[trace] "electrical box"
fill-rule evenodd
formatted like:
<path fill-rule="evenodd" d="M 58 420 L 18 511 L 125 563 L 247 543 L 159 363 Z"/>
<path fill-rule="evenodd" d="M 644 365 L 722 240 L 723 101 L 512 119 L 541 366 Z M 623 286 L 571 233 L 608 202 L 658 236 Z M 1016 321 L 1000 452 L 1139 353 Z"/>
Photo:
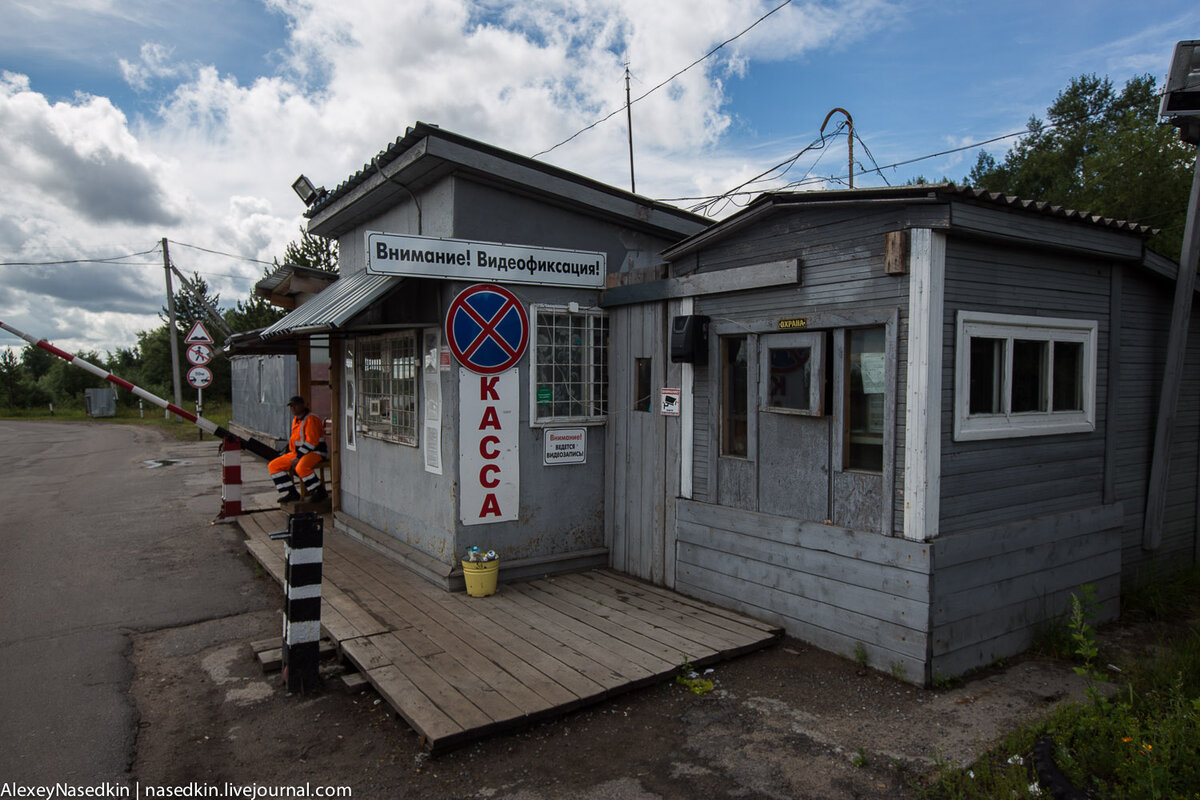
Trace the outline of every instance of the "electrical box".
<path fill-rule="evenodd" d="M 672 317 L 671 338 L 670 344 L 671 352 L 671 361 L 675 363 L 708 364 L 708 341 L 709 317 L 700 315 Z"/>

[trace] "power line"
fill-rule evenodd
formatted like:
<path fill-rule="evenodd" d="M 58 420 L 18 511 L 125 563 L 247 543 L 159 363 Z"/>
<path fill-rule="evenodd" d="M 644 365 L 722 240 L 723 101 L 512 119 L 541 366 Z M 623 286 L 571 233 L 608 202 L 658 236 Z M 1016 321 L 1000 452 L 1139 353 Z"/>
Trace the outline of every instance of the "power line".
<path fill-rule="evenodd" d="M 1103 114 L 1139 108 L 1142 104 L 1137 101 L 1121 104 L 1112 104 L 1088 113 L 1054 123 L 1039 121 L 1040 127 L 1035 130 L 1026 129 L 997 136 L 969 144 L 885 165 L 880 167 L 867 149 L 868 156 L 875 165 L 874 169 L 864 170 L 862 174 L 876 173 L 886 182 L 883 171 L 977 148 L 1012 138 L 1045 133 L 1082 122 Z M 756 182 L 756 177 L 720 195 L 667 198 L 657 198 L 657 202 L 674 202 L 699 200 L 706 201 L 693 208 L 705 208 L 721 200 L 748 193 L 740 190 L 747 185 Z M 780 190 L 786 190 L 808 182 L 807 176 L 796 184 L 789 184 Z M 845 177 L 831 176 L 827 180 L 837 183 L 845 183 Z M 785 161 L 761 174 L 759 178 L 789 162 Z M 810 145 L 788 161 L 793 160 L 809 149 L 819 149 Z M 866 149 L 866 144 L 856 132 L 856 138 Z M 1161 98 L 1163 92 L 1159 91 L 1155 96 Z M 829 135 L 838 135 L 840 128 Z"/>
<path fill-rule="evenodd" d="M 101 264 L 138 265 L 123 262 L 126 259 L 139 257 L 160 252 L 160 248 L 157 246 L 149 250 L 124 255 L 101 258 L 60 260 L 41 262 L 0 262 L 0 266 L 49 266 L 92 263 Z"/>
<path fill-rule="evenodd" d="M 703 56 L 686 66 L 635 99 L 582 129 L 561 142 L 530 157 L 535 158 L 545 155 L 567 143 L 589 130 L 594 128 L 625 110 L 634 103 L 640 101 L 694 67 L 712 56 L 724 47 L 743 36 L 766 19 L 794 1 L 785 0 L 781 4 L 763 15 L 750 25 L 739 33 L 716 46 Z"/>
<path fill-rule="evenodd" d="M 264 261 L 237 254 L 227 253 L 198 246 L 171 240 L 171 243 L 175 245 L 205 252 L 210 254 L 223 256 L 252 263 L 274 266 L 273 262 Z"/>

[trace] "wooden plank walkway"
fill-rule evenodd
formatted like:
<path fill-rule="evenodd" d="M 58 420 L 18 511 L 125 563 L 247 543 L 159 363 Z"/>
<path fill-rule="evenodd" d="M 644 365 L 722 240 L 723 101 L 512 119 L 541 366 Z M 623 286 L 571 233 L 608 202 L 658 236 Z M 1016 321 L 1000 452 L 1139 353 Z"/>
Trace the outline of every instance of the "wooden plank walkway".
<path fill-rule="evenodd" d="M 415 731 L 432 753 L 444 752 L 483 737 L 547 719 L 625 691 L 670 679 L 684 661 L 700 666 L 766 647 L 783 635 L 780 628 L 605 570 L 500 585 L 495 595 L 481 599 L 443 591 L 375 551 L 326 525 L 324 548 L 322 630 Z M 283 581 L 283 542 L 268 539 L 268 531 L 287 529 L 286 515 L 280 510 L 239 517 L 248 550 L 276 580 Z"/>

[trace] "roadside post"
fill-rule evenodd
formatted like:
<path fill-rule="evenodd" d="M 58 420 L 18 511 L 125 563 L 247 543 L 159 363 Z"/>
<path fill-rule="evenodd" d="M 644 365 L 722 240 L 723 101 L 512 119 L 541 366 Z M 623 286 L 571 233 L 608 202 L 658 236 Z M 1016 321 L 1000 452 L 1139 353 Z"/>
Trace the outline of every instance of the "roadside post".
<path fill-rule="evenodd" d="M 288 530 L 270 533 L 271 539 L 282 539 L 285 543 L 285 579 L 284 583 L 285 603 L 282 650 L 282 667 L 286 688 L 289 693 L 300 692 L 319 686 L 319 662 L 320 612 L 323 553 L 323 521 L 319 514 L 312 512 L 302 512 L 288 515 Z"/>

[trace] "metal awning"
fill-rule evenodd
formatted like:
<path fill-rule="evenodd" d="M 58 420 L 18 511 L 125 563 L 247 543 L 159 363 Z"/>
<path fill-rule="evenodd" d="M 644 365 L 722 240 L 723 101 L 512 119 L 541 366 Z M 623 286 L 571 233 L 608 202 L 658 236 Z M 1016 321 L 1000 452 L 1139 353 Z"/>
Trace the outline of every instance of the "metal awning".
<path fill-rule="evenodd" d="M 342 327 L 354 317 L 401 282 L 403 278 L 395 276 L 377 275 L 359 272 L 351 275 L 341 277 L 328 288 L 263 331 L 261 335 L 263 339 L 288 335 L 299 335 L 323 332 Z"/>

